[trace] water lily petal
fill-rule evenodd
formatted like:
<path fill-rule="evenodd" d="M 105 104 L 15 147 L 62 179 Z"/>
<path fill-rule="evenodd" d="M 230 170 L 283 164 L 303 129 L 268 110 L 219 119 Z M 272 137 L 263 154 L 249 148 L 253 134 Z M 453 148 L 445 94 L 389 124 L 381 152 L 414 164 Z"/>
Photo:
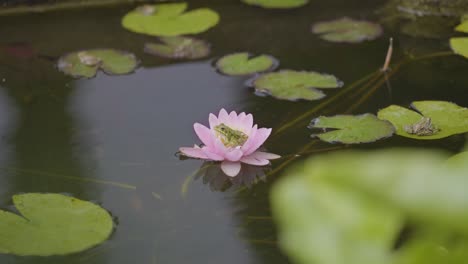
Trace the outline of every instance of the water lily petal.
<path fill-rule="evenodd" d="M 255 157 L 257 159 L 264 159 L 271 160 L 281 158 L 281 156 L 273 153 L 264 152 L 260 151 L 257 151 L 249 155 L 251 157 Z"/>
<path fill-rule="evenodd" d="M 218 117 L 219 122 L 222 123 L 226 123 L 228 121 L 229 117 L 229 116 L 226 110 L 224 108 L 220 110 Z"/>
<path fill-rule="evenodd" d="M 244 150 L 244 154 L 247 155 L 249 155 L 255 151 L 264 143 L 271 133 L 271 129 L 269 128 L 261 128 L 259 129 L 258 129 L 248 149 L 247 148 Z"/>
<path fill-rule="evenodd" d="M 197 146 L 193 148 L 187 147 L 183 147 L 179 148 L 179 151 L 184 155 L 191 158 L 205 159 L 209 159 L 208 158 L 204 153 L 201 148 L 200 148 Z"/>
<path fill-rule="evenodd" d="M 232 150 L 227 152 L 225 155 L 225 157 L 227 160 L 235 162 L 238 161 L 242 158 L 243 154 L 242 150 L 240 148 L 236 148 Z"/>
<path fill-rule="evenodd" d="M 202 150 L 202 152 L 206 155 L 209 160 L 217 161 L 221 161 L 225 159 L 223 156 L 216 153 L 211 149 L 207 147 L 203 147 Z"/>
<path fill-rule="evenodd" d="M 228 151 L 228 149 L 222 142 L 219 138 L 216 137 L 212 140 L 214 141 L 213 148 L 213 152 L 218 154 L 224 157 L 225 155 Z"/>
<path fill-rule="evenodd" d="M 256 135 L 258 128 L 257 130 L 257 125 L 254 125 L 251 129 L 250 134 L 248 134 L 248 138 L 246 142 L 244 144 L 241 149 L 245 153 L 250 149 L 254 142 Z M 247 153 L 246 155 L 248 155 Z"/>
<path fill-rule="evenodd" d="M 253 155 L 249 155 L 249 156 L 242 157 L 240 161 L 244 163 L 256 166 L 264 166 L 269 164 L 270 163 L 269 160 L 265 159 L 261 159 L 257 158 Z"/>
<path fill-rule="evenodd" d="M 221 168 L 226 175 L 232 177 L 234 177 L 238 175 L 241 169 L 241 165 L 240 162 L 235 162 L 225 161 L 221 163 Z"/>
<path fill-rule="evenodd" d="M 203 143 L 205 145 L 209 147 L 213 147 L 213 135 L 210 129 L 198 123 L 195 123 L 194 125 L 194 129 L 196 133 L 199 138 Z"/>

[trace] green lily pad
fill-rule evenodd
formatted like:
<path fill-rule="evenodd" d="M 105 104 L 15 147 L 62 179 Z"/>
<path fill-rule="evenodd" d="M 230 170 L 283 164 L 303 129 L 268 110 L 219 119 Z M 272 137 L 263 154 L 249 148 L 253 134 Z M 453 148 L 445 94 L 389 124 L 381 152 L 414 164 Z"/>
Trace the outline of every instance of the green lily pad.
<path fill-rule="evenodd" d="M 396 105 L 392 105 L 379 111 L 377 116 L 381 119 L 390 121 L 395 126 L 397 134 L 406 137 L 417 139 L 438 139 L 447 137 L 456 134 L 468 132 L 468 109 L 450 102 L 440 101 L 416 101 L 418 102 L 413 102 L 411 106 L 415 111 Z M 406 127 L 416 124 L 421 121 L 423 117 L 430 118 L 437 131 L 431 135 L 420 135 L 408 133 Z"/>
<path fill-rule="evenodd" d="M 468 20 L 463 20 L 462 23 L 455 28 L 456 31 L 468 33 Z"/>
<path fill-rule="evenodd" d="M 314 135 L 324 141 L 332 143 L 338 142 L 348 144 L 367 143 L 376 141 L 383 138 L 390 137 L 396 130 L 390 122 L 381 120 L 372 114 L 357 115 L 359 116 L 347 115 L 339 115 L 331 117 L 326 117 L 322 116 L 312 120 L 308 128 L 321 128 L 326 129 L 330 128 L 335 130 Z"/>
<path fill-rule="evenodd" d="M 57 66 L 59 70 L 66 74 L 76 78 L 81 77 L 91 78 L 94 77 L 99 69 L 110 75 L 118 75 L 131 73 L 136 69 L 139 63 L 138 59 L 133 54 L 128 52 L 110 49 L 92 49 L 90 50 L 79 51 L 67 54 L 59 58 Z"/>
<path fill-rule="evenodd" d="M 265 72 L 274 70 L 279 64 L 276 58 L 269 55 L 262 55 L 254 57 L 248 53 L 244 52 L 240 53 L 236 53 L 224 56 L 217 61 L 215 65 L 219 72 L 227 75 L 236 76 L 249 75 L 257 73 Z"/>
<path fill-rule="evenodd" d="M 165 44 L 153 43 L 146 43 L 144 50 L 147 53 L 167 58 L 176 59 L 198 59 L 203 58 L 209 55 L 210 51 L 210 44 L 205 41 L 193 38 L 176 36 L 174 37 L 161 37 L 160 39 Z"/>
<path fill-rule="evenodd" d="M 467 165 L 468 163 L 468 151 L 464 151 L 453 156 L 448 159 L 447 159 L 446 163 L 448 166 L 457 167 L 462 167 Z"/>
<path fill-rule="evenodd" d="M 249 84 L 255 88 L 257 92 L 266 93 L 279 99 L 289 100 L 294 101 L 302 99 L 307 100 L 317 100 L 326 97 L 324 93 L 316 88 L 328 89 L 329 88 L 339 88 L 344 84 L 334 76 L 310 71 L 309 72 L 305 71 L 281 70 L 282 71 L 263 74 L 250 81 Z"/>
<path fill-rule="evenodd" d="M 457 54 L 462 56 L 466 58 L 468 58 L 468 37 L 453 37 L 455 38 L 450 38 L 450 45 L 453 51 Z"/>
<path fill-rule="evenodd" d="M 338 42 L 357 43 L 362 42 L 366 40 L 371 40 L 375 39 L 381 35 L 383 31 L 380 25 L 372 22 L 359 20 L 355 20 L 350 18 L 345 17 L 336 20 L 321 22 L 314 24 L 312 28 L 312 33 L 319 34 L 322 39 L 332 42 Z"/>
<path fill-rule="evenodd" d="M 300 7 L 305 5 L 310 1 L 308 0 L 242 0 L 242 2 L 246 3 L 246 4 L 258 6 L 265 8 L 271 8 L 284 9 L 295 8 Z"/>
<path fill-rule="evenodd" d="M 203 32 L 216 25 L 219 21 L 219 15 L 213 10 L 206 8 L 202 8 L 183 13 L 187 8 L 187 3 L 169 3 L 167 4 L 145 5 L 145 8 L 140 7 L 126 14 L 122 20 L 122 25 L 127 29 L 134 32 L 156 36 L 176 36 L 186 34 L 197 34 Z M 151 9 L 152 6 L 152 12 L 148 11 L 141 11 Z"/>
<path fill-rule="evenodd" d="M 0 211 L 0 253 L 27 256 L 39 256 L 62 255 L 79 252 L 100 244 L 108 239 L 113 229 L 113 219 L 107 211 L 95 204 L 59 194 L 28 193 L 13 196 L 13 202 L 20 215 L 5 211 Z"/>

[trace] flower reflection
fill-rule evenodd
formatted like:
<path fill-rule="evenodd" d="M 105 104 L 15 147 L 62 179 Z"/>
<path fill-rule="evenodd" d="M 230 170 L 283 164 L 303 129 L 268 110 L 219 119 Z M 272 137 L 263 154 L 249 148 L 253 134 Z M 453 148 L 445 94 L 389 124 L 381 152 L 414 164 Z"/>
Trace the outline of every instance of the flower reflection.
<path fill-rule="evenodd" d="M 231 188 L 244 187 L 250 188 L 257 183 L 261 181 L 266 182 L 267 173 L 270 171 L 271 167 L 269 166 L 255 166 L 247 164 L 241 164 L 241 168 L 237 176 L 233 177 L 226 175 L 223 170 L 220 163 L 208 161 L 209 162 L 204 162 L 195 176 L 195 179 L 202 179 L 203 183 L 209 185 L 211 190 L 216 191 L 225 191 Z"/>

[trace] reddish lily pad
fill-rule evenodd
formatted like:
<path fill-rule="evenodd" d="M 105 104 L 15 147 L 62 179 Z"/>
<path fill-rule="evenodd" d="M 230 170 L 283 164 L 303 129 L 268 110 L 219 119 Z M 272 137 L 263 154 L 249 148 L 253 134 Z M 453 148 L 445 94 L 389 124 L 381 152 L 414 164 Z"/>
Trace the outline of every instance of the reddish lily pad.
<path fill-rule="evenodd" d="M 373 40 L 380 36 L 383 32 L 382 27 L 378 24 L 372 22 L 352 19 L 345 17 L 339 19 L 328 21 L 321 22 L 314 24 L 312 28 L 312 32 L 319 35 L 323 39 L 332 42 L 336 42 L 357 43 L 362 42 L 368 40 Z"/>
<path fill-rule="evenodd" d="M 210 44 L 203 40 L 195 39 L 195 38 L 175 36 L 176 37 L 161 37 L 160 39 L 163 44 L 159 43 L 146 43 L 144 50 L 147 53 L 155 55 L 162 57 L 173 59 L 198 59 L 203 58 L 209 55 L 210 51 Z"/>

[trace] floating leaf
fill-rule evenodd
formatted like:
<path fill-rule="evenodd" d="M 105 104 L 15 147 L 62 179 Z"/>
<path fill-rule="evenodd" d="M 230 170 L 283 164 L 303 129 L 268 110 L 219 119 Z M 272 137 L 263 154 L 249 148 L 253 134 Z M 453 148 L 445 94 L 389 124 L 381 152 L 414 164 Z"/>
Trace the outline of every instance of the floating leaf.
<path fill-rule="evenodd" d="M 392 105 L 379 111 L 377 116 L 381 119 L 390 121 L 395 126 L 397 134 L 406 137 L 417 139 L 438 139 L 447 137 L 456 134 L 468 132 L 468 109 L 459 106 L 451 102 L 439 101 L 416 101 L 418 102 L 413 102 L 411 106 L 415 111 L 400 106 Z M 425 117 L 430 118 L 433 125 L 437 130 L 434 134 L 421 136 L 416 134 L 410 134 L 405 127 L 416 124 L 421 121 Z"/>
<path fill-rule="evenodd" d="M 242 0 L 242 2 L 246 3 L 246 4 L 258 6 L 265 8 L 275 8 L 282 9 L 295 8 L 303 6 L 309 2 L 309 0 Z"/>
<path fill-rule="evenodd" d="M 106 73 L 112 75 L 128 74 L 134 71 L 138 65 L 138 59 L 133 54 L 128 52 L 110 49 L 94 49 L 90 50 L 80 51 L 67 54 L 61 57 L 58 62 L 58 69 L 68 75 L 75 77 L 85 77 L 90 78 L 95 76 L 98 69 L 102 69 Z"/>
<path fill-rule="evenodd" d="M 275 69 L 279 64 L 276 58 L 268 55 L 262 55 L 253 57 L 248 53 L 244 52 L 242 53 L 236 53 L 224 56 L 216 62 L 216 68 L 222 73 L 228 75 L 236 76 L 245 75 L 250 75 L 256 73 L 271 71 Z"/>
<path fill-rule="evenodd" d="M 468 151 L 464 151 L 464 152 L 459 153 L 449 158 L 446 162 L 449 166 L 459 167 L 464 166 L 466 166 L 468 163 Z"/>
<path fill-rule="evenodd" d="M 267 73 L 259 76 L 251 81 L 251 85 L 259 92 L 263 92 L 271 95 L 279 99 L 291 100 L 293 101 L 301 99 L 310 100 L 317 100 L 326 96 L 322 91 L 314 88 L 339 88 L 344 84 L 335 77 L 331 75 L 314 72 L 286 70 L 283 70 L 278 72 Z"/>
<path fill-rule="evenodd" d="M 453 37 L 455 38 L 450 38 L 450 45 L 452 49 L 455 53 L 460 55 L 466 58 L 468 58 L 468 37 Z"/>
<path fill-rule="evenodd" d="M 466 189 L 468 182 L 468 165 L 461 169 L 451 169 L 442 165 L 447 156 L 436 152 L 393 149 L 389 150 L 368 152 L 346 152 L 317 156 L 288 171 L 273 188 L 271 198 L 273 215 L 279 226 L 280 245 L 296 263 L 307 264 L 357 264 L 368 263 L 391 264 L 442 263 L 464 263 L 445 261 L 459 256 L 458 246 L 466 245 L 468 232 L 468 195 Z M 436 245 L 443 246 L 444 254 L 439 256 L 439 262 L 413 261 L 422 258 L 420 248 L 434 249 Z M 404 224 L 410 222 L 413 231 L 410 236 L 406 236 L 403 244 L 400 240 Z M 434 256 L 431 252 L 423 252 Z"/>
<path fill-rule="evenodd" d="M 15 207 L 23 216 L 0 210 L 0 253 L 27 256 L 39 256 L 62 255 L 79 252 L 100 244 L 108 239 L 113 229 L 113 220 L 107 211 L 95 204 L 59 194 L 49 194 L 30 193 L 12 196 Z"/>
<path fill-rule="evenodd" d="M 381 35 L 383 31 L 380 25 L 372 22 L 351 19 L 351 18 L 344 17 L 336 20 L 321 22 L 314 24 L 312 28 L 312 33 L 319 34 L 322 39 L 332 42 L 337 42 L 358 43 L 367 40 L 371 40 L 375 39 Z"/>
<path fill-rule="evenodd" d="M 309 128 L 337 129 L 312 136 L 316 136 L 322 140 L 330 143 L 339 142 L 347 144 L 366 143 L 373 142 L 383 138 L 390 137 L 396 130 L 390 122 L 381 120 L 372 114 L 364 114 L 356 116 L 348 115 L 339 115 L 331 117 L 325 117 L 323 116 L 312 120 Z"/>
<path fill-rule="evenodd" d="M 205 41 L 193 38 L 176 36 L 174 37 L 160 37 L 161 41 L 165 44 L 149 43 L 145 44 L 144 51 L 147 53 L 167 58 L 178 59 L 197 59 L 205 57 L 209 55 L 210 51 L 210 45 Z"/>
<path fill-rule="evenodd" d="M 468 20 L 463 20 L 462 23 L 455 28 L 456 31 L 468 33 Z"/>
<path fill-rule="evenodd" d="M 139 33 L 157 36 L 176 36 L 186 34 L 197 34 L 203 32 L 216 25 L 219 21 L 219 15 L 213 10 L 206 8 L 202 8 L 183 13 L 187 8 L 187 3 L 170 3 L 166 4 L 159 4 L 151 6 L 154 8 L 153 12 L 142 12 L 142 8 L 138 8 L 125 15 L 122 21 L 122 25 L 127 29 L 134 32 Z M 144 9 L 149 10 L 149 5 Z"/>

